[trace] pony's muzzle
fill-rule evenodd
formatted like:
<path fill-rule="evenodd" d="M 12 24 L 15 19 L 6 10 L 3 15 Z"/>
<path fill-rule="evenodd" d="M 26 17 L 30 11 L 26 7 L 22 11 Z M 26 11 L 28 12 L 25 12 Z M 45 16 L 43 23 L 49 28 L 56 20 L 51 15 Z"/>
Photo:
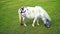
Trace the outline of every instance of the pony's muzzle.
<path fill-rule="evenodd" d="M 45 26 L 48 28 L 50 27 L 50 22 L 47 18 Z"/>

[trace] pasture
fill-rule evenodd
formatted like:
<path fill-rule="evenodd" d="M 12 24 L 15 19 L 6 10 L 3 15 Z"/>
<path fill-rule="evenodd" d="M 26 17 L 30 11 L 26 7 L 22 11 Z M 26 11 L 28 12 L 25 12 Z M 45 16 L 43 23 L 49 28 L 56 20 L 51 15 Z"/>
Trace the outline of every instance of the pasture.
<path fill-rule="evenodd" d="M 60 0 L 0 0 L 0 34 L 60 34 Z M 46 28 L 44 25 L 44 24 L 41 19 L 39 19 L 40 21 L 39 20 L 40 25 L 38 26 L 39 25 L 35 25 L 35 27 L 32 27 L 31 23 L 32 25 L 32 20 L 30 19 L 26 19 L 25 21 L 27 25 L 27 27 L 23 26 L 21 26 L 19 22 L 18 11 L 19 8 L 23 6 L 42 6 L 47 12 L 51 18 L 52 21 L 50 22 L 51 26 L 50 28 Z"/>

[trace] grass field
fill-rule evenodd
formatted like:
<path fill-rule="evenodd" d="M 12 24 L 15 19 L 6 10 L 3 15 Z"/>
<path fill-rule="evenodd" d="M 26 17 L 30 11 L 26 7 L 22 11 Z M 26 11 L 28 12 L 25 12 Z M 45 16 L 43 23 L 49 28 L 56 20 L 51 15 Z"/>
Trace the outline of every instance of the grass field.
<path fill-rule="evenodd" d="M 0 34 L 60 34 L 60 1 L 58 0 L 0 0 Z M 34 28 L 30 25 L 32 24 L 32 20 L 27 19 L 29 20 L 26 19 L 26 21 L 27 27 L 21 26 L 19 22 L 18 15 L 18 9 L 23 6 L 37 6 L 35 5 L 40 6 L 42 6 L 48 13 L 50 16 L 52 20 L 50 24 L 51 24 L 51 27 L 50 28 L 46 28 L 43 23 L 41 19 L 40 22 L 39 20 L 40 24 L 38 27 L 37 24 Z"/>

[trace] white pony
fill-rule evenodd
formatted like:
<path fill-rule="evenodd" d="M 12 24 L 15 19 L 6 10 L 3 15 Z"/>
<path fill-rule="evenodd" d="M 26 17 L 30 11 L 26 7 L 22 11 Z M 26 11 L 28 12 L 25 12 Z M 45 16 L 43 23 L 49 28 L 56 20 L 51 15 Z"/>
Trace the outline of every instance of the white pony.
<path fill-rule="evenodd" d="M 33 7 L 25 7 L 19 8 L 18 12 L 19 16 L 19 18 L 21 21 L 21 25 L 24 24 L 22 25 L 27 26 L 24 22 L 25 17 L 30 19 L 34 19 L 32 24 L 33 28 L 35 23 L 37 20 L 37 25 L 39 25 L 38 20 L 40 17 L 42 19 L 46 27 L 50 27 L 50 24 L 49 24 L 51 20 L 49 16 L 45 10 L 40 6 L 37 6 Z M 20 19 L 20 17 L 21 17 L 21 18 Z"/>

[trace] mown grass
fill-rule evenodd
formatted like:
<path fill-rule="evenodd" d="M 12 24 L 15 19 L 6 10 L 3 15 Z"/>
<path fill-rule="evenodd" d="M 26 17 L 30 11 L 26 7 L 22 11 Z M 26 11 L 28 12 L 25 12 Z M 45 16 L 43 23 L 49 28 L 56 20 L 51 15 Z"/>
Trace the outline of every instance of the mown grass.
<path fill-rule="evenodd" d="M 60 9 L 60 4 L 59 0 L 0 0 L 0 34 L 60 34 L 60 11 L 59 13 Z M 52 20 L 50 24 L 51 24 L 51 27 L 50 28 L 46 28 L 43 23 L 41 19 L 40 19 L 39 23 L 40 21 L 40 25 L 38 27 L 37 24 L 34 28 L 30 25 L 32 24 L 32 20 L 27 19 L 29 20 L 26 19 L 26 21 L 27 27 L 21 26 L 19 22 L 18 15 L 18 9 L 23 6 L 41 6 L 47 11 L 50 16 Z"/>

